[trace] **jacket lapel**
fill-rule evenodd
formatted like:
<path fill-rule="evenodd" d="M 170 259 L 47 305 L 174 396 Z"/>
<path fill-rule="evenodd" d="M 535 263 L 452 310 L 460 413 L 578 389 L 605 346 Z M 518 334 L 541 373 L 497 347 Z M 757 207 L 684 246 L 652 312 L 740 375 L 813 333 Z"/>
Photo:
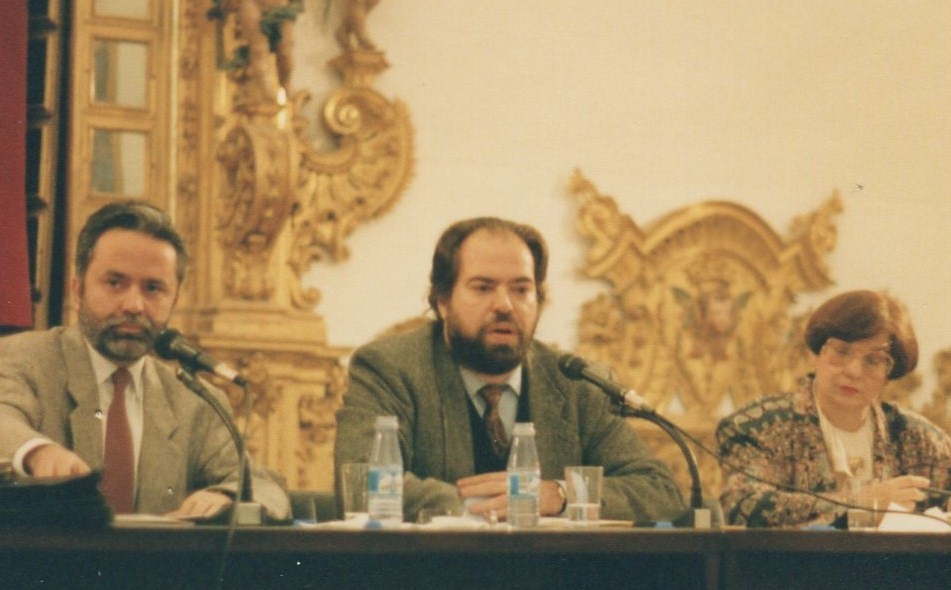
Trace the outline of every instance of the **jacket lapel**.
<path fill-rule="evenodd" d="M 569 408 L 566 394 L 547 373 L 545 368 L 541 363 L 537 362 L 534 349 L 528 353 L 528 362 L 524 364 L 527 371 L 523 376 L 523 383 L 527 383 L 527 387 L 523 387 L 522 395 L 528 395 L 532 422 L 536 432 L 536 443 L 541 466 L 560 466 L 581 460 L 572 456 L 572 449 L 577 449 L 577 444 L 573 444 L 569 433 L 577 434 L 577 427 L 572 425 L 569 420 Z M 562 473 L 543 473 L 542 477 L 563 477 Z"/>
<path fill-rule="evenodd" d="M 442 461 L 444 465 L 444 472 L 452 477 L 473 474 L 475 468 L 472 447 L 472 434 L 470 425 L 466 391 L 457 366 L 451 356 L 436 323 L 433 329 L 433 359 L 436 381 L 442 414 L 441 418 L 444 444 Z"/>
<path fill-rule="evenodd" d="M 77 326 L 72 326 L 63 332 L 62 346 L 66 369 L 66 383 L 67 393 L 75 403 L 69 414 L 69 422 L 72 439 L 71 444 L 74 451 L 94 469 L 101 469 L 103 464 L 103 428 L 102 423 L 104 415 L 99 403 L 98 386 L 83 336 Z"/>
<path fill-rule="evenodd" d="M 144 417 L 142 439 L 138 468 L 138 474 L 147 473 L 149 478 L 139 478 L 137 502 L 137 510 L 159 511 L 165 507 L 169 489 L 175 491 L 180 486 L 185 485 L 180 475 L 169 471 L 168 466 L 187 464 L 182 456 L 182 449 L 174 443 L 173 437 L 178 428 L 178 421 L 166 393 L 172 385 L 165 385 L 155 369 L 153 358 L 146 358 L 143 374 L 144 389 L 143 393 Z"/>

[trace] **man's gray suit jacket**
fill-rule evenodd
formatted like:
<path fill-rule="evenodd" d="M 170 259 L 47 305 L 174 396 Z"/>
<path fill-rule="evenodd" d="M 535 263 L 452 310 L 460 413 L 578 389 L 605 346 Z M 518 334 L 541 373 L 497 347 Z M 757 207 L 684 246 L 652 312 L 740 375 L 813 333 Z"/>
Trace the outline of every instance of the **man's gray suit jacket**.
<path fill-rule="evenodd" d="M 467 397 L 459 370 L 445 344 L 437 322 L 413 331 L 373 342 L 357 350 L 350 361 L 348 388 L 338 414 L 334 465 L 368 460 L 376 415 L 396 415 L 399 422 L 399 436 L 406 474 L 404 484 L 404 516 L 412 521 L 421 508 L 458 508 L 459 501 L 453 484 L 459 479 L 474 474 L 474 454 Z M 666 464 L 654 458 L 626 421 L 610 412 L 608 396 L 588 384 L 567 379 L 557 367 L 558 352 L 535 340 L 524 365 L 522 395 L 527 395 L 544 479 L 562 479 L 565 465 L 604 465 L 605 475 L 601 518 L 639 521 L 672 519 L 686 509 Z"/>

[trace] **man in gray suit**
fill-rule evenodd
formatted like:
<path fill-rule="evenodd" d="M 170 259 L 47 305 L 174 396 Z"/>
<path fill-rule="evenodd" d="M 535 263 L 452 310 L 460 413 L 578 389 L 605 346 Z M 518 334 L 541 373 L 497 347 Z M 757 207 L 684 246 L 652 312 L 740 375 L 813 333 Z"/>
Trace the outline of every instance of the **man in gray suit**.
<path fill-rule="evenodd" d="M 79 325 L 20 334 L 0 339 L 0 457 L 9 458 L 19 473 L 40 478 L 83 474 L 103 468 L 103 488 L 113 512 L 137 512 L 189 517 L 212 516 L 232 505 L 238 468 L 237 454 L 228 430 L 212 408 L 178 381 L 172 369 L 148 356 L 157 334 L 168 324 L 188 262 L 184 242 L 164 212 L 140 201 L 107 204 L 90 217 L 79 235 L 76 254 L 76 275 L 70 288 L 78 313 Z M 255 499 L 263 504 L 270 520 L 289 519 L 289 499 L 278 483 L 263 474 L 252 479 Z M 121 484 L 110 484 L 121 470 L 129 473 Z M 227 402 L 220 390 L 213 392 L 227 408 Z M 122 373 L 122 391 L 112 382 Z M 119 446 L 125 459 L 112 460 Z M 117 500 L 110 496 L 110 485 L 117 486 Z M 120 434 L 111 435 L 110 422 Z M 116 435 L 125 442 L 113 444 Z"/>
<path fill-rule="evenodd" d="M 643 521 L 672 519 L 686 509 L 666 466 L 654 458 L 625 421 L 609 412 L 609 398 L 592 386 L 564 377 L 557 366 L 559 353 L 533 338 L 545 292 L 548 252 L 543 239 L 534 228 L 495 218 L 478 218 L 455 223 L 442 234 L 433 256 L 429 302 L 438 320 L 413 331 L 379 340 L 357 350 L 350 361 L 348 389 L 337 417 L 335 464 L 368 460 L 376 415 L 396 415 L 399 423 L 399 437 L 404 464 L 404 516 L 413 521 L 421 509 L 460 509 L 464 503 L 470 513 L 506 517 L 506 448 L 514 422 L 534 422 L 541 468 L 540 512 L 543 517 L 564 512 L 563 467 L 570 465 L 603 465 L 605 472 L 601 518 Z M 497 402 L 478 393 L 489 384 L 504 390 Z M 495 406 L 502 425 L 488 428 L 485 412 Z"/>

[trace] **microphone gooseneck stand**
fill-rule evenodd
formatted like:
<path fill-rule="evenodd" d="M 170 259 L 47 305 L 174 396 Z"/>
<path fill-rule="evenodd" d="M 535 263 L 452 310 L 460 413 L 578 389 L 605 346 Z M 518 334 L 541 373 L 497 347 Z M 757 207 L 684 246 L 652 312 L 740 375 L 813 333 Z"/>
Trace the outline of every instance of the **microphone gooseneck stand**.
<path fill-rule="evenodd" d="M 660 427 L 675 443 L 681 451 L 686 461 L 691 480 L 690 509 L 671 523 L 676 527 L 693 528 L 710 528 L 710 511 L 704 507 L 700 475 L 696 456 L 681 435 L 680 428 L 653 410 L 642 408 L 633 408 L 624 403 L 622 398 L 613 395 L 615 412 L 623 417 L 638 418 L 646 420 Z"/>
<path fill-rule="evenodd" d="M 263 523 L 263 506 L 253 501 L 253 494 L 250 469 L 248 467 L 244 441 L 231 416 L 216 398 L 212 396 L 191 369 L 183 365 L 177 369 L 176 374 L 179 380 L 211 406 L 227 428 L 231 436 L 238 455 L 239 465 L 239 472 L 238 487 L 234 509 L 233 520 L 237 525 L 259 525 Z"/>
<path fill-rule="evenodd" d="M 623 417 L 645 419 L 660 427 L 679 447 L 686 461 L 692 481 L 690 507 L 686 513 L 673 520 L 671 524 L 677 527 L 710 528 L 712 516 L 711 510 L 704 507 L 699 469 L 695 455 L 685 441 L 683 435 L 693 439 L 674 424 L 659 414 L 636 392 L 627 389 L 612 379 L 609 370 L 571 354 L 563 354 L 558 360 L 559 369 L 568 378 L 574 380 L 583 380 L 593 384 L 610 398 L 613 412 Z"/>

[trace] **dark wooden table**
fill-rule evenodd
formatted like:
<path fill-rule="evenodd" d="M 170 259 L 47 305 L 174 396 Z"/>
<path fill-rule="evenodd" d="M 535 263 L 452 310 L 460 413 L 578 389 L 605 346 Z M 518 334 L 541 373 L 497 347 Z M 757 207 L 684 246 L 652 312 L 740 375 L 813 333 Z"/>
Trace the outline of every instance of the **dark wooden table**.
<path fill-rule="evenodd" d="M 424 588 L 428 589 L 523 588 L 702 588 L 899 588 L 951 588 L 951 534 L 852 533 L 841 531 L 652 530 L 648 529 L 544 530 L 529 532 L 483 531 L 349 531 L 291 527 L 241 527 L 229 541 L 226 529 L 219 527 L 146 527 L 80 531 L 0 527 L 0 588 L 124 589 L 173 588 Z"/>

